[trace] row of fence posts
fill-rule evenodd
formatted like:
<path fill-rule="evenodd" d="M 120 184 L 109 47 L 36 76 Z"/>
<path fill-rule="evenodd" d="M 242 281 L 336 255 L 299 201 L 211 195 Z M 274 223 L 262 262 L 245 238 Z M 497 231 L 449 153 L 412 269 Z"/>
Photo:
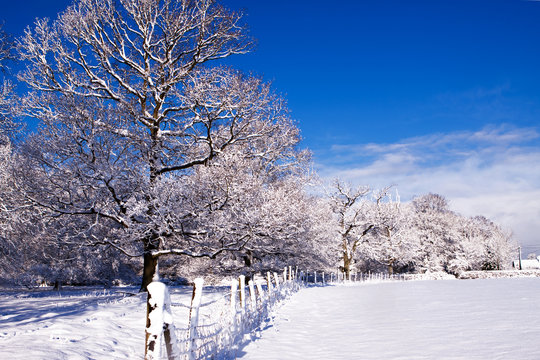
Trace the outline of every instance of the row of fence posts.
<path fill-rule="evenodd" d="M 158 281 L 154 281 L 148 285 L 145 351 L 145 360 L 159 360 L 161 356 L 161 343 L 164 342 L 168 360 L 178 360 L 182 355 L 175 332 L 169 291 L 164 283 Z M 257 302 L 263 304 L 266 298 L 269 307 L 274 301 L 279 300 L 279 295 L 283 287 L 288 284 L 293 284 L 287 288 L 288 292 L 298 290 L 298 268 L 294 269 L 290 266 L 283 269 L 283 283 L 280 282 L 280 278 L 277 272 L 267 272 L 266 277 L 267 290 L 265 294 L 261 283 L 249 280 L 248 285 L 250 300 L 250 308 L 246 309 L 245 276 L 241 274 L 238 279 L 233 279 L 231 283 L 230 308 L 234 327 L 242 326 L 242 318 L 248 311 L 257 312 Z M 197 327 L 199 323 L 199 310 L 201 305 L 204 282 L 203 278 L 195 278 L 193 285 L 193 290 L 189 315 L 188 336 L 186 356 L 190 360 L 195 360 L 197 356 Z M 304 274 L 300 271 L 300 278 L 304 279 Z M 234 328 L 233 331 L 243 329 Z M 258 297 L 255 290 L 257 289 Z"/>
<path fill-rule="evenodd" d="M 349 280 L 346 279 L 346 273 L 342 272 L 328 273 L 315 271 L 311 272 L 307 271 L 302 279 L 303 282 L 308 283 L 322 284 L 324 285 L 328 283 L 356 282 L 390 281 L 401 281 L 406 280 L 405 275 L 401 274 L 375 273 L 368 272 L 366 273 L 351 272 L 349 276 Z"/>

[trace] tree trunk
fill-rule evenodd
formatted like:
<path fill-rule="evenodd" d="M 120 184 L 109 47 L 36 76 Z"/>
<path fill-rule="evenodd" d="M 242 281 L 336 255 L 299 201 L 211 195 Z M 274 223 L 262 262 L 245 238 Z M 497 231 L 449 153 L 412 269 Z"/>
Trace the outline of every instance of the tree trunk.
<path fill-rule="evenodd" d="M 350 267 L 352 260 L 353 259 L 349 257 L 347 253 L 344 253 L 343 258 L 344 263 L 343 268 L 345 274 L 345 278 L 346 280 L 350 280 Z"/>
<path fill-rule="evenodd" d="M 392 276 L 394 271 L 393 267 L 393 263 L 389 263 L 391 264 L 388 264 L 388 273 L 391 277 Z"/>
<path fill-rule="evenodd" d="M 148 284 L 152 282 L 155 276 L 159 276 L 158 271 L 158 257 L 153 257 L 152 252 L 159 249 L 159 242 L 152 241 L 146 240 L 144 243 L 144 253 L 143 274 L 141 287 L 139 292 L 146 292 Z"/>
<path fill-rule="evenodd" d="M 144 251 L 143 276 L 141 287 L 139 292 L 147 292 L 147 286 L 155 279 L 159 279 L 158 266 L 158 257 L 152 256 L 152 251 L 160 249 L 160 240 L 157 229 L 154 229 L 149 236 L 143 239 Z M 159 163 L 158 155 L 160 146 L 158 135 L 159 128 L 156 122 L 150 127 L 151 135 L 151 145 L 149 163 L 150 172 L 149 173 L 149 179 L 150 187 L 153 188 L 159 176 L 157 163 Z M 150 219 L 155 212 L 155 208 L 152 204 L 148 209 L 147 214 Z M 146 199 L 150 205 L 154 199 L 148 193 Z"/>
<path fill-rule="evenodd" d="M 53 290 L 57 291 L 61 291 L 62 289 L 62 284 L 60 280 L 55 280 Z"/>
<path fill-rule="evenodd" d="M 144 257 L 143 274 L 141 287 L 139 292 L 146 292 L 148 284 L 152 282 L 157 270 L 158 266 L 158 257 L 153 257 L 151 251 L 144 252 Z"/>

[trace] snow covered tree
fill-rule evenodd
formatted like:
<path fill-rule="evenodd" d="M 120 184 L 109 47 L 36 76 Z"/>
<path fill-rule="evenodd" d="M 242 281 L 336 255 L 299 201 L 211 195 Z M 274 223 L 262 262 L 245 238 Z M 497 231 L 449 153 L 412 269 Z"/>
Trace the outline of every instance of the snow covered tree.
<path fill-rule="evenodd" d="M 497 224 L 482 216 L 476 216 L 469 220 L 474 225 L 473 235 L 476 235 L 480 244 L 480 269 L 485 270 L 502 270 L 508 268 L 513 258 L 514 251 L 517 247 L 513 240 L 511 232 L 506 231 Z"/>
<path fill-rule="evenodd" d="M 412 235 L 417 237 L 420 245 L 420 250 L 417 255 L 416 266 L 422 271 L 444 271 L 454 274 L 469 270 L 492 270 L 505 268 L 510 262 L 515 245 L 510 234 L 505 231 L 498 225 L 482 216 L 468 218 L 449 210 L 448 202 L 443 196 L 435 194 L 427 194 L 413 200 L 412 204 L 415 211 L 412 226 Z"/>
<path fill-rule="evenodd" d="M 204 166 L 198 167 L 179 184 L 177 179 L 171 179 L 164 184 L 166 191 L 161 191 L 159 196 L 161 207 L 169 210 L 161 215 L 166 215 L 156 222 L 174 228 L 182 228 L 185 240 L 195 242 L 207 252 L 214 251 L 215 256 L 219 256 L 219 264 L 213 264 L 211 271 L 215 273 L 246 267 L 249 272 L 260 270 L 262 266 L 270 266 L 267 260 L 280 263 L 290 256 L 299 256 L 301 252 L 296 244 L 302 242 L 309 227 L 304 221 L 308 213 L 307 197 L 305 190 L 307 153 L 294 149 L 298 139 L 297 132 L 290 132 L 291 128 L 283 128 L 286 132 L 258 141 L 257 148 L 237 146 Z M 227 254 L 218 253 L 211 249 L 221 249 L 217 244 L 241 242 L 241 246 Z M 172 249 L 163 249 L 160 254 L 173 254 L 178 250 Z M 247 155 L 254 152 L 267 153 L 264 157 Z M 303 243 L 305 249 L 309 248 L 307 241 Z M 185 274 L 188 268 L 179 272 Z"/>
<path fill-rule="evenodd" d="M 369 236 L 368 241 L 364 242 L 360 248 L 360 252 L 369 258 L 374 260 L 378 263 L 386 266 L 389 274 L 393 274 L 396 267 L 401 266 L 406 266 L 413 261 L 419 249 L 419 245 L 416 237 L 411 236 L 410 228 L 411 214 L 410 207 L 401 203 L 396 190 L 396 195 L 393 199 L 390 192 L 391 188 L 388 187 L 374 193 L 374 201 L 371 209 L 374 227 Z"/>
<path fill-rule="evenodd" d="M 334 230 L 341 248 L 340 250 L 343 270 L 347 279 L 350 279 L 351 268 L 358 248 L 361 243 L 366 240 L 366 236 L 372 231 L 375 225 L 373 221 L 370 217 L 372 214 L 369 201 L 367 201 L 366 196 L 371 190 L 367 187 L 359 187 L 354 189 L 350 186 L 344 184 L 337 179 L 334 184 L 334 192 L 329 195 L 330 206 L 335 218 L 335 226 Z"/>
<path fill-rule="evenodd" d="M 275 173 L 276 168 L 266 166 L 261 167 L 259 161 L 240 161 L 236 159 L 227 159 L 233 154 L 228 154 L 208 166 L 198 168 L 196 176 L 187 179 L 194 192 L 206 191 L 189 197 L 191 204 L 185 208 L 200 214 L 199 223 L 192 226 L 200 229 L 200 237 L 211 239 L 243 239 L 245 245 L 236 251 L 219 254 L 219 263 L 213 263 L 211 271 L 216 274 L 245 272 L 246 276 L 261 271 L 282 269 L 286 265 L 305 266 L 308 261 L 314 266 L 318 258 L 317 236 L 313 232 L 315 220 L 312 209 L 314 201 L 305 191 L 306 182 L 309 180 L 300 168 L 292 172 L 279 170 L 279 175 Z M 208 260 L 192 262 L 204 267 Z"/>
<path fill-rule="evenodd" d="M 456 226 L 457 222 L 456 214 L 450 211 L 447 199 L 438 194 L 430 193 L 413 199 L 412 204 L 414 211 L 412 225 L 415 229 L 414 234 L 417 238 L 420 248 L 417 257 L 416 264 L 420 270 L 430 272 L 447 270 L 450 254 L 455 253 L 459 237 L 458 231 Z"/>
<path fill-rule="evenodd" d="M 225 68 L 208 66 L 211 61 L 247 52 L 252 44 L 241 23 L 242 15 L 228 10 L 212 0 L 77 0 L 54 21 L 37 20 L 33 30 L 28 29 L 19 43 L 22 58 L 28 65 L 20 78 L 31 89 L 22 104 L 23 113 L 41 120 L 39 132 L 28 140 L 25 149 L 27 164 L 19 171 L 28 171 L 24 185 L 28 199 L 54 216 L 78 218 L 84 228 L 79 229 L 76 238 L 89 244 L 106 244 L 131 255 L 142 253 L 144 259 L 143 290 L 156 273 L 159 255 L 175 253 L 196 257 L 213 257 L 225 250 L 245 248 L 246 237 L 208 238 L 193 225 L 196 214 L 176 211 L 177 187 L 183 187 L 185 179 L 233 149 L 243 147 L 242 156 L 263 158 L 280 155 L 271 145 L 274 137 L 297 131 L 289 118 L 283 99 L 271 91 L 270 86 L 259 79 Z M 270 146 L 262 150 L 256 144 L 263 141 Z"/>

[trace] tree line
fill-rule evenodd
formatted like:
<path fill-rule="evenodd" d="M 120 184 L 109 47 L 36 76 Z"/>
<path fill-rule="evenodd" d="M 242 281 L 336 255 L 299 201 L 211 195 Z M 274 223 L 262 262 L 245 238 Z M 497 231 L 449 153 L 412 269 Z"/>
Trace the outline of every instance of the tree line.
<path fill-rule="evenodd" d="M 239 269 L 249 274 L 290 264 L 320 269 L 341 267 L 343 271 L 384 267 L 389 271 L 445 271 L 454 273 L 469 269 L 493 269 L 505 266 L 513 246 L 510 235 L 485 217 L 467 218 L 450 211 L 444 197 L 432 194 L 421 196 L 408 203 L 401 203 L 391 188 L 375 191 L 365 187 L 353 189 L 339 180 L 327 191 L 308 189 L 319 181 L 312 170 L 310 150 L 300 148 L 300 132 L 287 108 L 286 100 L 261 78 L 223 65 L 222 59 L 252 51 L 253 43 L 241 12 L 232 11 L 211 0 L 77 0 L 54 20 L 39 19 L 17 40 L 0 30 L 0 64 L 3 84 L 0 96 L 0 239 L 0 267 L 5 281 L 31 284 L 41 280 L 74 283 L 110 283 L 114 281 L 140 281 L 142 291 L 158 272 L 173 277 L 187 277 L 195 273 L 220 276 Z M 38 123 L 36 132 L 19 131 L 24 119 L 33 119 Z M 15 77 L 8 68 L 17 59 L 20 70 Z"/>

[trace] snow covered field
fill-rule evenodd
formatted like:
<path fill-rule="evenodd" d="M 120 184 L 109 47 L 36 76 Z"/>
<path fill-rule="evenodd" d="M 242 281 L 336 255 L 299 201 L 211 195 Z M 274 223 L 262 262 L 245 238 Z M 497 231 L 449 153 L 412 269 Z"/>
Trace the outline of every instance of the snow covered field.
<path fill-rule="evenodd" d="M 446 281 L 419 281 L 306 288 L 294 295 L 275 315 L 274 319 L 255 341 L 246 343 L 237 353 L 237 358 L 248 359 L 534 359 L 540 359 L 540 278 L 501 279 Z M 50 291 L 0 291 L 0 359 L 141 359 L 144 351 L 145 295 L 126 296 L 126 293 L 137 293 L 135 288 L 104 290 L 89 289 L 67 290 L 60 293 Z M 189 304 L 191 288 L 175 288 L 171 291 L 172 301 Z M 187 308 L 175 307 L 175 323 L 180 327 L 187 322 Z M 223 289 L 206 288 L 207 297 L 218 296 Z M 208 296 L 210 290 L 216 291 Z"/>
<path fill-rule="evenodd" d="M 113 290 L 75 289 L 67 288 L 60 293 L 49 290 L 39 290 L 30 292 L 16 291 L 0 291 L 0 359 L 107 359 L 142 359 L 144 352 L 144 340 L 146 305 L 146 294 L 137 294 L 138 288 L 117 288 Z M 174 301 L 179 301 L 189 304 L 191 296 L 191 288 L 173 288 L 171 296 Z M 187 308 L 176 308 L 177 314 L 175 321 L 181 326 L 187 322 Z"/>
<path fill-rule="evenodd" d="M 275 318 L 273 327 L 264 331 L 259 339 L 248 344 L 237 357 L 248 360 L 263 359 L 488 359 L 540 359 L 540 278 L 535 278 L 515 279 L 459 280 L 453 281 L 421 281 L 313 288 L 302 290 L 283 306 Z"/>

